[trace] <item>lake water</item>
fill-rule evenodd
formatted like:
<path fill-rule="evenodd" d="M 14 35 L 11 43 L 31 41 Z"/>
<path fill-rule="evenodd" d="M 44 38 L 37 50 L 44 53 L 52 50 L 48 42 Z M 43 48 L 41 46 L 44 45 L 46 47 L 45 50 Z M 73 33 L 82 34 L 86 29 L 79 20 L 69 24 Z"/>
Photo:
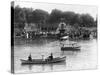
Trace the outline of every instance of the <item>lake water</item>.
<path fill-rule="evenodd" d="M 78 41 L 77 44 L 81 46 L 81 50 L 79 51 L 65 51 L 63 52 L 60 50 L 59 41 L 54 39 L 44 39 L 28 40 L 24 40 L 18 39 L 20 40 L 15 40 L 14 53 L 14 65 L 15 73 L 26 73 L 41 72 L 45 72 L 58 71 L 77 70 L 94 69 L 97 67 L 97 40 L 93 39 L 93 40 L 82 41 Z M 43 65 L 34 65 L 36 64 L 30 65 L 21 65 L 21 63 L 20 59 L 27 59 L 27 58 L 31 52 L 32 58 L 37 59 L 42 58 L 42 56 L 43 54 L 45 58 L 49 56 L 51 52 L 53 53 L 54 57 L 62 56 L 66 56 L 67 57 L 65 62 L 46 65 L 47 64 Z M 64 42 L 67 43 L 67 42 L 68 41 Z"/>

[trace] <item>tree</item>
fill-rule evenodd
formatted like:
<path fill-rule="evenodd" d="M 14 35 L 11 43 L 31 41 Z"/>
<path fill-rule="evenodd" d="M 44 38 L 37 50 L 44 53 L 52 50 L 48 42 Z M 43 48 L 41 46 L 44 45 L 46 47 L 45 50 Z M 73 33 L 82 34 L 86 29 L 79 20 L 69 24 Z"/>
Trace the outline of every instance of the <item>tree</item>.
<path fill-rule="evenodd" d="M 76 14 L 75 14 L 71 20 L 70 24 L 73 25 L 77 24 L 80 28 L 82 22 L 82 18 L 80 16 L 82 15 Z"/>
<path fill-rule="evenodd" d="M 71 22 L 75 15 L 75 13 L 70 11 L 65 11 L 67 12 L 63 12 L 63 14 L 62 14 L 65 19 L 66 19 L 66 23 L 72 24 L 71 23 Z"/>
<path fill-rule="evenodd" d="M 32 15 L 33 17 L 32 12 L 35 11 L 31 8 L 23 8 L 24 14 L 25 18 L 24 16 L 25 19 L 24 19 L 26 23 L 32 23 L 33 21 Z"/>
<path fill-rule="evenodd" d="M 95 23 L 93 17 L 88 14 L 82 14 L 81 17 L 82 21 L 81 25 L 85 27 L 89 27 L 94 26 Z"/>
<path fill-rule="evenodd" d="M 48 12 L 47 12 L 43 10 L 37 9 L 32 12 L 32 17 L 31 17 L 33 20 L 33 22 L 37 23 L 46 21 L 49 15 Z"/>
<path fill-rule="evenodd" d="M 24 11 L 22 10 L 23 9 L 18 6 L 17 5 L 14 9 L 14 23 L 17 23 L 14 25 L 18 25 L 14 27 L 23 28 L 24 28 L 24 24 L 23 23 L 25 22 L 24 18 L 25 20 Z"/>
<path fill-rule="evenodd" d="M 50 15 L 49 14 L 48 22 L 51 23 L 56 23 L 60 21 L 60 18 L 62 18 L 62 11 L 61 11 L 57 9 L 53 9 Z"/>

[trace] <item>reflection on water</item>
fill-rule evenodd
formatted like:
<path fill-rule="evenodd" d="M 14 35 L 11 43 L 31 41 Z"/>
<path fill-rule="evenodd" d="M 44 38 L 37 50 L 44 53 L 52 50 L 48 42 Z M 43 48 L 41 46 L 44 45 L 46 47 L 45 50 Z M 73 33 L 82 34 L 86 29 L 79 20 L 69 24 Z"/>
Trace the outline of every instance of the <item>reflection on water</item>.
<path fill-rule="evenodd" d="M 42 39 L 30 40 L 25 40 L 19 39 L 15 40 L 14 52 L 14 56 L 15 60 L 14 58 L 15 65 L 14 63 L 15 67 L 15 73 L 24 73 L 39 72 L 56 71 L 69 70 L 73 70 L 88 69 L 92 69 L 96 68 L 97 62 L 97 40 L 92 40 L 82 41 L 78 41 L 78 45 L 82 46 L 80 51 L 62 51 L 60 50 L 59 41 L 58 41 L 55 39 L 46 39 L 40 38 Z M 27 59 L 28 55 L 31 53 L 33 59 L 38 59 L 42 58 L 42 56 L 43 54 L 45 59 L 46 58 L 50 55 L 51 51 L 53 53 L 54 57 L 65 56 L 66 56 L 66 61 L 61 63 L 48 64 L 40 65 L 30 64 L 32 65 L 21 65 L 21 63 L 20 59 Z"/>
<path fill-rule="evenodd" d="M 59 63 L 46 64 L 21 64 L 22 68 L 27 68 L 31 71 L 37 69 L 35 68 L 40 68 L 38 69 L 42 71 L 40 72 L 47 70 L 47 66 L 48 67 L 50 72 L 51 71 L 55 70 L 55 68 L 59 68 L 57 69 L 61 68 L 65 68 L 66 66 L 66 62 L 61 62 Z"/>

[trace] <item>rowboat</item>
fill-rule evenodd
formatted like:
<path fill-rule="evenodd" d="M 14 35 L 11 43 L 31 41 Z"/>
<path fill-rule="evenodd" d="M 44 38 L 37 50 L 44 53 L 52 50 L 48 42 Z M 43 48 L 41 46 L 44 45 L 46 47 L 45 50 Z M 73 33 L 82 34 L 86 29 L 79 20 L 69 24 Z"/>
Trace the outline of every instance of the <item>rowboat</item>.
<path fill-rule="evenodd" d="M 48 64 L 53 63 L 64 62 L 66 60 L 66 56 L 62 56 L 64 57 L 58 57 L 51 59 L 53 60 L 46 58 L 48 59 L 32 59 L 31 61 L 29 60 L 20 59 L 22 64 Z"/>
<path fill-rule="evenodd" d="M 64 51 L 79 51 L 80 49 L 80 47 L 61 47 L 61 50 Z"/>

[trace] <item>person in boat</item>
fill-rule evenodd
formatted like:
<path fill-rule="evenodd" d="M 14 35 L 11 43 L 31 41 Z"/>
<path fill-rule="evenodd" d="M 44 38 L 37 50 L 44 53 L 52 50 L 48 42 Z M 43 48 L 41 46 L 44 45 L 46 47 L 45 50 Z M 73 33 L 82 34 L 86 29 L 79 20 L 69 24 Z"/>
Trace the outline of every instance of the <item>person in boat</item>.
<path fill-rule="evenodd" d="M 31 53 L 28 58 L 29 61 L 32 61 Z"/>
<path fill-rule="evenodd" d="M 50 60 L 53 60 L 53 54 L 51 52 L 51 55 L 49 57 Z"/>

